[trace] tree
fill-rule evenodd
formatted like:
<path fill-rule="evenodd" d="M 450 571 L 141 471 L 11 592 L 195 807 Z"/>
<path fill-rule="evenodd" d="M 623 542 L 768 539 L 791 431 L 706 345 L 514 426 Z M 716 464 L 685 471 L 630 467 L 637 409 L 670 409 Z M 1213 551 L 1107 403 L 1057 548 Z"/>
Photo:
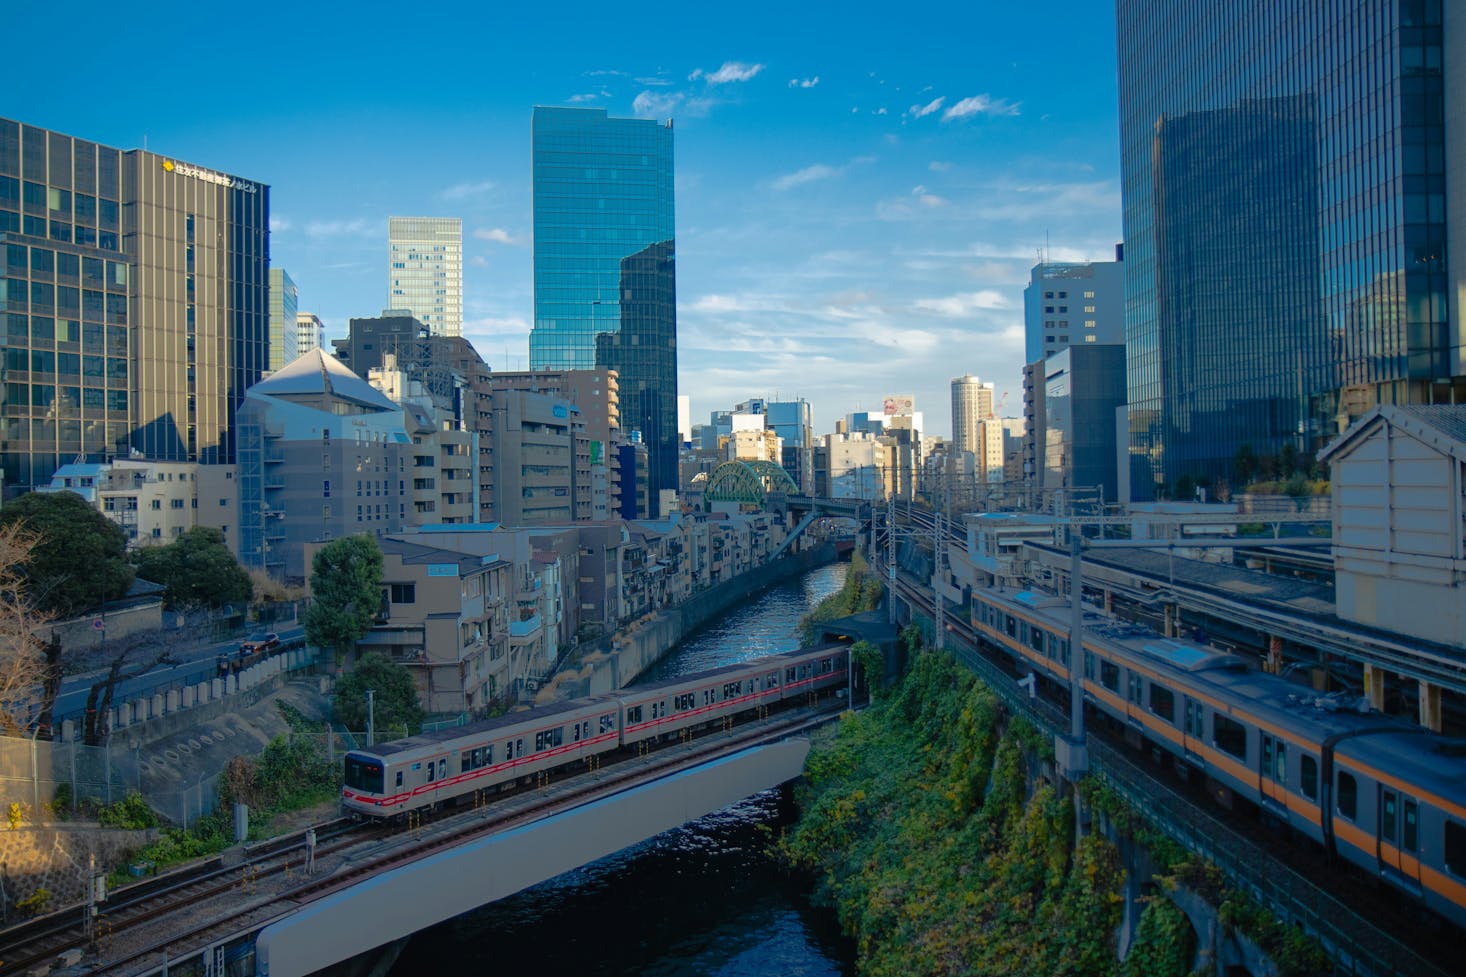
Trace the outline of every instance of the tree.
<path fill-rule="evenodd" d="M 1244 443 L 1238 448 L 1234 458 L 1234 470 L 1237 484 L 1244 488 L 1251 483 L 1257 471 L 1257 460 L 1250 443 Z"/>
<path fill-rule="evenodd" d="M 33 608 L 23 587 L 22 569 L 33 549 L 36 540 L 16 522 L 0 527 L 0 730 L 12 734 L 23 732 L 31 722 L 37 686 L 41 687 L 43 704 L 54 699 L 61 675 L 59 667 L 53 667 L 47 646 L 36 633 L 48 620 L 47 615 Z M 49 724 L 49 709 L 42 709 L 48 715 L 35 717 Z M 47 688 L 52 688 L 49 700 L 45 697 Z M 54 672 L 54 683 L 49 680 Z"/>
<path fill-rule="evenodd" d="M 121 528 L 72 491 L 31 492 L 8 504 L 0 515 L 0 527 L 23 526 L 34 540 L 24 565 L 25 591 L 32 605 L 60 616 L 69 616 L 96 605 L 125 596 L 133 580 L 133 571 L 126 557 L 126 538 Z"/>
<path fill-rule="evenodd" d="M 382 554 L 374 538 L 363 533 L 326 543 L 314 556 L 310 581 L 313 600 L 304 617 L 306 639 L 313 645 L 334 649 L 339 664 L 357 640 L 369 631 L 381 605 Z"/>
<path fill-rule="evenodd" d="M 410 671 L 379 652 L 366 653 L 351 671 L 338 680 L 334 694 L 334 716 L 347 730 L 365 730 L 367 725 L 366 691 L 372 689 L 374 737 L 376 741 L 414 734 L 420 730 L 424 712 L 418 701 L 415 685 Z"/>
<path fill-rule="evenodd" d="M 165 601 L 170 608 L 191 607 L 219 607 L 225 604 L 248 601 L 253 593 L 250 577 L 229 550 L 220 531 L 210 527 L 194 527 L 168 545 L 144 547 L 135 554 L 138 576 L 166 586 Z"/>

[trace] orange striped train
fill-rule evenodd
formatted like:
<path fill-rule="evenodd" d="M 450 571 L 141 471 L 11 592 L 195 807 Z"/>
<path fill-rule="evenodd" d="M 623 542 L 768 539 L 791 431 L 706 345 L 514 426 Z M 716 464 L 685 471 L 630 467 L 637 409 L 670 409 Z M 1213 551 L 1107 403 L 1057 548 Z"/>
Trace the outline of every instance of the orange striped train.
<path fill-rule="evenodd" d="M 1466 741 L 1448 739 L 1379 713 L 1369 712 L 1272 675 L 1253 670 L 1244 659 L 1196 643 L 1159 637 L 1148 629 L 1118 622 L 1087 610 L 1084 616 L 1084 685 L 1086 700 L 1135 737 L 1171 754 L 1180 766 L 1205 776 L 1212 793 L 1226 804 L 1238 796 L 1302 835 L 1396 887 L 1458 925 L 1466 928 Z M 971 622 L 978 633 L 1043 678 L 1068 686 L 1070 614 L 1068 601 L 1026 590 L 1015 594 L 973 593 Z"/>
<path fill-rule="evenodd" d="M 380 819 L 457 803 L 487 789 L 504 789 L 541 772 L 588 760 L 620 749 L 658 742 L 747 713 L 796 701 L 847 684 L 847 646 L 829 645 L 755 660 L 593 697 L 554 703 L 476 723 L 350 751 L 344 760 L 343 810 L 348 814 Z"/>

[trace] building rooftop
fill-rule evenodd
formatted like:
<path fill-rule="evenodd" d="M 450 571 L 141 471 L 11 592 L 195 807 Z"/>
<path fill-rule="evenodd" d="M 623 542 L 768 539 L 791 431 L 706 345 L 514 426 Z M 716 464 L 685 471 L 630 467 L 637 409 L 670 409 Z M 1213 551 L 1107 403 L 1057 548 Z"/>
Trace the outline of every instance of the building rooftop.
<path fill-rule="evenodd" d="M 319 347 L 306 353 L 250 388 L 251 393 L 287 399 L 323 395 L 348 401 L 373 410 L 400 410 L 399 406 L 336 359 Z"/>

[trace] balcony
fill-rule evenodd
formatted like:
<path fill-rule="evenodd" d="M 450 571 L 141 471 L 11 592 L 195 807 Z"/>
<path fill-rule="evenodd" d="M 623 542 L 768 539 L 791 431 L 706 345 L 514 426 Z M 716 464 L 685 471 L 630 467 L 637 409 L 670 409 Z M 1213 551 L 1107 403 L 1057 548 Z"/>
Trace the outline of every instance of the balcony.
<path fill-rule="evenodd" d="M 539 613 L 523 620 L 509 622 L 509 633 L 511 637 L 521 639 L 531 637 L 542 628 L 542 619 Z"/>

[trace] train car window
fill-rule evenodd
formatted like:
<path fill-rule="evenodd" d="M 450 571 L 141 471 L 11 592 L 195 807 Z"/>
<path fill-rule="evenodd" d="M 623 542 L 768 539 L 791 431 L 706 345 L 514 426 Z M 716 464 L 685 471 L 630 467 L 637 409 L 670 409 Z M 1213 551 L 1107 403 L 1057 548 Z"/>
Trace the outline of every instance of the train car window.
<path fill-rule="evenodd" d="M 1084 674 L 1086 679 L 1093 680 L 1095 677 L 1095 656 L 1092 652 L 1084 651 Z"/>
<path fill-rule="evenodd" d="M 1246 760 L 1247 746 L 1246 727 L 1228 717 L 1216 714 L 1213 723 L 1213 740 L 1216 747 L 1238 759 Z"/>
<path fill-rule="evenodd" d="M 1303 795 L 1309 799 L 1316 801 L 1318 797 L 1318 763 L 1316 758 L 1308 755 L 1303 755 L 1300 762 L 1301 788 Z"/>
<path fill-rule="evenodd" d="M 1401 847 L 1408 852 L 1416 852 L 1418 847 L 1418 808 L 1416 802 L 1406 799 L 1403 804 L 1403 814 Z"/>
<path fill-rule="evenodd" d="M 1142 704 L 1143 684 L 1143 680 L 1141 676 L 1134 672 L 1128 672 L 1128 698 L 1131 703 L 1138 705 Z"/>
<path fill-rule="evenodd" d="M 1009 637 L 1016 637 L 1016 619 L 1010 615 L 1004 615 L 1004 630 Z"/>
<path fill-rule="evenodd" d="M 1175 724 L 1175 697 L 1171 690 L 1152 683 L 1150 687 L 1150 707 L 1152 712 L 1169 722 Z"/>
<path fill-rule="evenodd" d="M 1113 692 L 1118 692 L 1119 686 L 1119 670 L 1118 666 L 1104 659 L 1100 659 L 1100 676 L 1102 685 Z"/>
<path fill-rule="evenodd" d="M 1275 744 L 1274 757 L 1273 779 L 1280 784 L 1287 784 L 1286 765 L 1286 742 L 1278 739 Z"/>
<path fill-rule="evenodd" d="M 546 748 L 547 742 L 547 731 L 541 731 L 536 734 L 535 751 L 539 752 Z"/>
<path fill-rule="evenodd" d="M 427 764 L 427 783 L 431 783 L 434 782 L 435 776 L 436 764 L 431 762 Z"/>
<path fill-rule="evenodd" d="M 1398 797 L 1394 791 L 1382 790 L 1381 797 L 1380 837 L 1391 843 L 1398 843 Z"/>
<path fill-rule="evenodd" d="M 600 732 L 603 733 L 614 731 L 615 727 L 615 718 L 613 714 L 607 714 L 600 717 L 599 722 Z"/>
<path fill-rule="evenodd" d="M 461 767 L 459 772 L 463 773 L 469 772 L 473 767 L 471 753 L 466 752 L 461 754 L 460 761 Z"/>
<path fill-rule="evenodd" d="M 641 722 L 643 717 L 643 707 L 640 705 L 627 709 L 627 722 Z"/>
<path fill-rule="evenodd" d="M 713 704 L 714 700 L 714 689 L 705 689 L 703 692 L 703 702 L 705 706 Z"/>
<path fill-rule="evenodd" d="M 765 690 L 776 688 L 779 683 L 779 676 L 777 671 L 769 672 L 765 679 L 764 686 Z"/>
<path fill-rule="evenodd" d="M 1466 879 L 1466 825 L 1447 818 L 1444 825 L 1443 854 L 1445 867 L 1453 874 L 1460 878 Z"/>
<path fill-rule="evenodd" d="M 674 700 L 674 709 L 679 712 L 689 710 L 693 708 L 695 704 L 695 695 L 692 693 L 683 693 L 676 696 Z"/>
<path fill-rule="evenodd" d="M 1274 739 L 1268 735 L 1262 735 L 1260 743 L 1260 772 L 1265 776 L 1271 778 L 1272 771 L 1273 749 Z"/>
<path fill-rule="evenodd" d="M 1358 793 L 1357 780 L 1350 774 L 1342 772 L 1338 773 L 1337 793 L 1337 810 L 1340 815 L 1352 821 L 1357 818 L 1357 801 Z"/>
<path fill-rule="evenodd" d="M 785 677 L 786 683 L 793 683 L 796 679 L 796 670 L 793 666 L 786 668 Z"/>
<path fill-rule="evenodd" d="M 396 773 L 395 782 L 395 786 L 400 789 L 403 785 L 403 779 L 404 775 L 402 770 L 398 770 Z"/>
<path fill-rule="evenodd" d="M 1057 640 L 1057 657 L 1067 668 L 1070 662 L 1069 647 L 1069 640 Z"/>

